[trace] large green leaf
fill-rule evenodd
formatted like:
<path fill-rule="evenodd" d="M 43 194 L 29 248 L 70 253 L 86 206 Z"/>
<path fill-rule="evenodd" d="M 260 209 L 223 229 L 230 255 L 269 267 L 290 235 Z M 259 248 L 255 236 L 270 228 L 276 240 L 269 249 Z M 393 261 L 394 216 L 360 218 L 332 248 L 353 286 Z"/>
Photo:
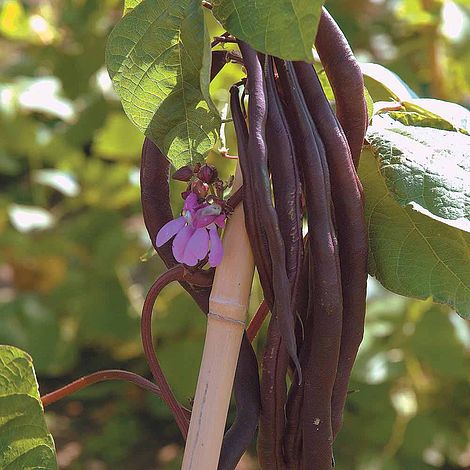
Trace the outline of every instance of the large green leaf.
<path fill-rule="evenodd" d="M 124 4 L 124 8 L 123 15 L 125 15 L 135 8 L 143 0 L 125 0 Z"/>
<path fill-rule="evenodd" d="M 421 115 L 428 117 L 431 121 L 430 127 L 437 127 L 436 124 L 439 123 L 439 127 L 443 129 L 453 130 L 462 132 L 466 134 L 470 134 L 470 111 L 463 107 L 455 103 L 435 99 L 425 98 L 420 98 L 407 101 L 403 101 L 402 104 L 406 111 Z"/>
<path fill-rule="evenodd" d="M 365 85 L 372 97 L 374 101 L 386 101 L 393 100 L 397 101 L 402 100 L 409 100 L 417 97 L 416 93 L 396 74 L 385 67 L 381 65 L 373 63 L 361 63 L 360 65 L 364 78 Z"/>
<path fill-rule="evenodd" d="M 57 469 L 54 444 L 52 437 L 49 433 L 45 422 L 32 362 L 30 356 L 18 349 L 10 346 L 0 346 L 0 468 L 6 470 L 53 470 Z"/>
<path fill-rule="evenodd" d="M 369 232 L 369 272 L 379 280 L 389 290 L 402 295 L 420 298 L 432 297 L 434 301 L 451 305 L 464 317 L 470 317 L 470 235 L 425 212 L 416 210 L 417 206 L 406 202 L 403 194 L 398 197 L 394 192 L 394 181 L 380 173 L 388 168 L 381 165 L 381 155 L 369 146 L 363 151 L 360 167 L 360 177 L 364 187 L 366 202 L 366 216 Z M 414 192 L 414 186 L 410 181 L 410 192 Z"/>
<path fill-rule="evenodd" d="M 403 111 L 376 116 L 368 133 L 367 138 L 378 158 L 378 163 L 381 174 L 385 179 L 387 187 L 395 199 L 403 206 L 410 206 L 415 210 L 444 223 L 470 233 L 470 136 L 461 133 L 424 126 L 449 124 L 436 116 Z M 419 126 L 405 125 L 401 121 L 412 124 L 417 121 Z"/>
<path fill-rule="evenodd" d="M 106 62 L 116 90 L 120 96 L 125 111 L 133 123 L 159 146 L 177 168 L 189 164 L 202 161 L 208 151 L 215 143 L 220 119 L 210 100 L 209 91 L 210 47 L 201 4 L 198 0 L 144 0 L 121 19 L 110 35 L 107 47 Z"/>
<path fill-rule="evenodd" d="M 250 44 L 256 50 L 289 60 L 302 60 L 313 62 L 313 53 L 312 49 L 324 0 L 215 0 L 212 2 L 214 15 L 230 33 Z"/>

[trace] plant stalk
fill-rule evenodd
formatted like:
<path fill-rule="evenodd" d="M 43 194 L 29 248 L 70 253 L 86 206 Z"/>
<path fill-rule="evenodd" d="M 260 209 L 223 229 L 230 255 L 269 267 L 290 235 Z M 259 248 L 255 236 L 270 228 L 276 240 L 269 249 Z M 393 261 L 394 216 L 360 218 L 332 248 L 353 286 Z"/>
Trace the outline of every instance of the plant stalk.
<path fill-rule="evenodd" d="M 254 271 L 254 262 L 245 226 L 243 206 L 238 205 L 226 226 L 223 239 L 224 255 L 221 264 L 217 267 L 210 297 L 206 336 L 202 360 L 182 466 L 182 470 L 215 470 L 218 464 L 238 357 L 245 326 L 245 322 Z M 234 192 L 241 184 L 241 173 L 238 168 L 234 184 Z"/>

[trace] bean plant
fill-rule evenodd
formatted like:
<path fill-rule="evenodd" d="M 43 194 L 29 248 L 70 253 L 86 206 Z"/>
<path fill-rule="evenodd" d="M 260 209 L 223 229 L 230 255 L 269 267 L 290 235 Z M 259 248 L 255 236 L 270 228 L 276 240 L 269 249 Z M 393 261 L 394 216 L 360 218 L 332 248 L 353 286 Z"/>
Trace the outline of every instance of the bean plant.
<path fill-rule="evenodd" d="M 385 288 L 400 295 L 448 305 L 466 319 L 470 314 L 469 222 L 470 210 L 470 112 L 455 103 L 420 98 L 399 78 L 386 71 L 376 76 L 358 62 L 343 33 L 320 0 L 213 0 L 125 0 L 124 15 L 109 36 L 106 51 L 107 69 L 128 119 L 145 135 L 140 166 L 142 213 L 150 241 L 167 269 L 150 287 L 142 308 L 140 338 L 153 380 L 123 369 L 100 370 L 40 397 L 29 355 L 11 346 L 0 347 L 0 468 L 57 468 L 54 444 L 43 417 L 43 408 L 98 381 L 126 380 L 159 397 L 170 409 L 183 438 L 187 438 L 191 409 L 177 400 L 159 362 L 152 334 L 152 314 L 160 293 L 170 282 L 179 282 L 202 312 L 207 314 L 214 271 L 224 257 L 223 231 L 237 205 L 243 204 L 246 228 L 264 298 L 243 337 L 233 389 L 238 414 L 224 436 L 218 469 L 234 469 L 249 446 L 256 440 L 258 461 L 261 469 L 333 469 L 335 441 L 342 431 L 344 409 L 350 394 L 350 376 L 364 332 L 368 275 L 375 277 Z M 230 86 L 224 113 L 215 106 L 210 94 L 210 82 L 229 64 L 235 64 L 244 76 Z M 220 176 L 216 162 L 236 158 L 243 177 L 243 188 L 231 193 L 233 179 Z M 264 323 L 268 324 L 263 356 L 258 360 L 251 343 Z M 226 149 L 224 135 L 227 128 L 236 134 L 237 150 Z M 215 19 L 226 32 L 210 38 L 207 23 Z M 170 190 L 170 179 L 180 182 L 181 194 L 176 197 Z M 372 81 L 381 91 L 380 99 L 366 88 Z"/>

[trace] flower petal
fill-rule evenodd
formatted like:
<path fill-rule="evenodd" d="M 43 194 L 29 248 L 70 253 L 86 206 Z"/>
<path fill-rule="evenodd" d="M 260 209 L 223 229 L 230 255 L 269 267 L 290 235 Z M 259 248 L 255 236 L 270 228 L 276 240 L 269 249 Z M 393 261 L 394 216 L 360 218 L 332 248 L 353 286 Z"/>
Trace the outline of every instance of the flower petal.
<path fill-rule="evenodd" d="M 185 218 L 181 216 L 166 223 L 159 231 L 156 238 L 156 243 L 157 247 L 160 247 L 173 237 L 177 233 L 182 229 L 185 224 Z"/>
<path fill-rule="evenodd" d="M 198 205 L 198 198 L 196 194 L 192 192 L 186 197 L 184 205 L 184 210 L 190 210 L 195 209 Z"/>
<path fill-rule="evenodd" d="M 187 245 L 190 239 L 194 232 L 194 228 L 190 226 L 186 225 L 180 230 L 173 241 L 172 248 L 173 254 L 177 262 L 184 262 L 184 253 Z"/>
<path fill-rule="evenodd" d="M 219 236 L 216 228 L 212 228 L 209 230 L 210 242 L 210 246 L 209 263 L 211 267 L 215 267 L 221 262 L 223 255 L 223 248 L 221 240 Z"/>
<path fill-rule="evenodd" d="M 189 266 L 193 266 L 197 264 L 198 261 L 204 259 L 208 253 L 209 245 L 209 235 L 207 229 L 201 228 L 196 230 L 187 244 L 184 253 L 184 258 L 183 262 Z"/>
<path fill-rule="evenodd" d="M 226 216 L 225 214 L 221 214 L 215 219 L 215 223 L 218 227 L 223 228 L 225 227 L 225 220 Z"/>
<path fill-rule="evenodd" d="M 221 212 L 221 207 L 216 204 L 211 204 L 213 205 L 208 205 L 201 208 L 197 211 L 194 217 L 192 222 L 194 227 L 199 228 L 206 227 L 215 221 L 219 216 Z"/>
<path fill-rule="evenodd" d="M 193 220 L 192 222 L 194 227 L 198 229 L 206 227 L 211 224 L 216 220 L 217 216 L 213 215 L 206 215 L 204 216 L 196 216 Z"/>

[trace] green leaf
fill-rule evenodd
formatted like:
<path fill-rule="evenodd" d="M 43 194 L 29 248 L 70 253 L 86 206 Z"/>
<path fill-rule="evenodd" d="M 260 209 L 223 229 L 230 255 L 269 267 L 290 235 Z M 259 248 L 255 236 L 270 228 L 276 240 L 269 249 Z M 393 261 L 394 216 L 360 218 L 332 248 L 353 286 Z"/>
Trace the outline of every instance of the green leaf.
<path fill-rule="evenodd" d="M 378 159 L 379 168 L 389 190 L 400 205 L 409 206 L 414 210 L 443 223 L 470 233 L 470 137 L 461 133 L 427 127 L 405 125 L 390 116 L 396 117 L 401 114 L 402 118 L 410 124 L 422 115 L 416 113 L 397 112 L 388 114 L 375 117 L 367 135 L 367 139 Z M 428 115 L 426 124 L 441 124 L 440 117 L 433 118 Z"/>
<path fill-rule="evenodd" d="M 315 38 L 322 7 L 324 0 L 214 0 L 212 11 L 214 15 L 229 32 L 238 38 L 245 41 L 258 51 L 279 57 L 288 60 L 301 60 L 313 62 L 313 53 L 312 49 Z"/>
<path fill-rule="evenodd" d="M 434 127 L 443 130 L 447 130 L 456 131 L 455 127 L 449 122 L 438 115 L 409 102 L 395 103 L 379 102 L 381 103 L 376 103 L 375 114 L 381 114 L 386 113 L 386 115 L 406 126 L 429 127 Z"/>
<path fill-rule="evenodd" d="M 374 276 L 388 289 L 401 295 L 420 298 L 432 297 L 434 301 L 451 305 L 464 317 L 470 317 L 470 235 L 422 211 L 415 210 L 417 206 L 406 202 L 406 193 L 397 198 L 393 188 L 401 186 L 396 181 L 384 176 L 381 172 L 387 168 L 381 164 L 382 156 L 371 147 L 366 147 L 362 155 L 360 167 L 360 177 L 364 188 L 366 204 L 366 219 L 369 230 L 369 273 Z M 410 182 L 411 194 L 415 186 Z M 421 176 L 428 176 L 424 171 Z"/>
<path fill-rule="evenodd" d="M 443 129 L 459 131 L 470 135 L 470 111 L 458 104 L 435 99 L 423 98 L 401 102 L 406 111 L 412 112 L 429 117 L 429 118 L 440 121 L 439 127 Z M 430 124 L 430 127 L 436 127 L 438 126 Z"/>
<path fill-rule="evenodd" d="M 0 468 L 7 470 L 54 470 L 58 468 L 56 463 L 54 443 L 52 437 L 49 433 L 45 422 L 37 384 L 32 363 L 30 356 L 18 349 L 10 346 L 0 346 Z"/>
<path fill-rule="evenodd" d="M 409 100 L 417 97 L 416 93 L 396 74 L 388 69 L 378 64 L 372 63 L 361 63 L 360 65 L 364 78 L 365 85 L 373 99 L 374 102 L 392 100 L 396 101 L 405 100 Z"/>
<path fill-rule="evenodd" d="M 142 1 L 143 0 L 125 0 L 124 5 L 124 9 L 123 16 L 130 12 L 132 10 L 139 5 Z"/>
<path fill-rule="evenodd" d="M 374 102 L 371 95 L 366 87 L 364 87 L 364 93 L 366 102 L 368 119 L 370 123 L 371 118 L 372 119 L 374 112 Z"/>
<path fill-rule="evenodd" d="M 125 111 L 133 123 L 147 136 L 152 139 L 169 158 L 176 168 L 202 161 L 216 140 L 220 119 L 209 97 L 210 46 L 201 5 L 198 0 L 143 0 L 139 5 L 121 19 L 110 35 L 107 47 L 106 62 L 116 90 L 120 97 Z"/>
<path fill-rule="evenodd" d="M 374 114 L 381 114 L 385 113 L 390 117 L 408 126 L 430 127 L 443 130 L 457 131 L 470 136 L 470 111 L 463 107 L 457 104 L 436 99 L 420 98 L 404 100 L 400 102 L 388 102 L 386 101 L 376 102 Z"/>

